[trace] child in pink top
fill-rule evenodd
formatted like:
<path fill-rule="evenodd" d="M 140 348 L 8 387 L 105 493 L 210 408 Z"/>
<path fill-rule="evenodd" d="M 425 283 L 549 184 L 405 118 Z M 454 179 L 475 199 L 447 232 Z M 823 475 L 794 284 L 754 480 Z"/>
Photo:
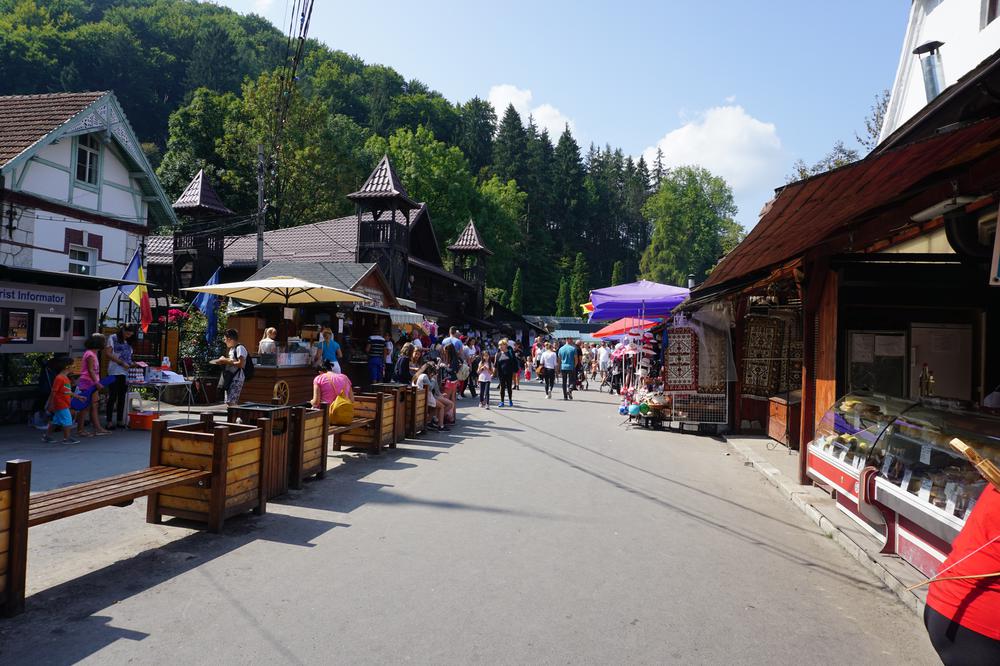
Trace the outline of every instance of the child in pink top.
<path fill-rule="evenodd" d="M 323 365 L 324 371 L 316 376 L 313 381 L 313 396 L 311 403 L 314 408 L 322 404 L 331 405 L 339 395 L 344 394 L 347 399 L 353 401 L 352 387 L 350 379 L 346 375 L 333 371 L 333 362 L 326 360 Z"/>

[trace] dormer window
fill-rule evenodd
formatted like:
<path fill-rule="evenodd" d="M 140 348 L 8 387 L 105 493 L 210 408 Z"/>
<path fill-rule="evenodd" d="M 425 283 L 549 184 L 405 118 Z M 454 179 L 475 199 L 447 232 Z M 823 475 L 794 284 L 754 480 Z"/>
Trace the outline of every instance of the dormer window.
<path fill-rule="evenodd" d="M 87 134 L 79 137 L 77 151 L 76 174 L 76 180 L 91 185 L 97 185 L 100 149 L 100 142 L 95 134 Z"/>

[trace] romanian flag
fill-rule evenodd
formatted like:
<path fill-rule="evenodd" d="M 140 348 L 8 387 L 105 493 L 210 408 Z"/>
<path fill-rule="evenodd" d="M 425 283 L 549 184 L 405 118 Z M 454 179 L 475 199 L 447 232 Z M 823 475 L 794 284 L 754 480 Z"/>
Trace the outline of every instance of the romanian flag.
<path fill-rule="evenodd" d="M 141 264 L 141 258 L 138 248 L 121 279 L 123 280 L 141 283 L 137 285 L 120 285 L 119 290 L 127 295 L 140 309 L 140 324 L 144 333 L 148 331 L 148 327 L 152 320 L 152 316 L 148 291 L 145 282 L 145 271 Z"/>

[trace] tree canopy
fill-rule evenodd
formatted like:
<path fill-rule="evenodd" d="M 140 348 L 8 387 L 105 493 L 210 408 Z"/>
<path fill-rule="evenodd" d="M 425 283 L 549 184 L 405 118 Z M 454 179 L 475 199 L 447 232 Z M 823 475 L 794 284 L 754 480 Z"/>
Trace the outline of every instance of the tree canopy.
<path fill-rule="evenodd" d="M 511 107 L 497 110 L 480 97 L 458 102 L 447 99 L 422 81 L 309 39 L 289 97 L 280 91 L 287 36 L 260 16 L 239 14 L 219 5 L 183 0 L 0 0 L 0 50 L 4 55 L 0 94 L 114 89 L 170 197 L 177 197 L 198 169 L 204 168 L 236 217 L 226 221 L 228 230 L 256 211 L 256 145 L 265 145 L 269 228 L 302 224 L 350 213 L 352 207 L 345 196 L 359 186 L 384 152 L 389 154 L 412 198 L 426 202 L 441 245 L 452 242 L 471 217 L 494 255 L 487 260 L 488 293 L 511 293 L 520 270 L 522 308 L 528 313 L 550 313 L 559 298 L 570 316 L 579 314 L 574 301 L 591 289 L 645 274 L 685 273 L 688 260 L 664 247 L 664 240 L 683 233 L 665 230 L 662 186 L 655 206 L 648 205 L 659 184 L 677 176 L 664 168 L 662 153 L 651 167 L 611 146 L 590 146 L 584 153 L 568 125 L 552 136 Z M 288 101 L 281 137 L 274 132 L 279 99 Z M 704 270 L 714 262 L 717 248 L 706 242 Z"/>

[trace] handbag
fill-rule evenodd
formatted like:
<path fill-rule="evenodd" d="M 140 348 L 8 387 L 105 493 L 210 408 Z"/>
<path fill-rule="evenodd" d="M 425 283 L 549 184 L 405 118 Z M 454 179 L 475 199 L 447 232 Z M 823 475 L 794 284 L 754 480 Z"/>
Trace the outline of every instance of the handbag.
<path fill-rule="evenodd" d="M 458 369 L 456 375 L 458 380 L 463 381 L 467 380 L 470 374 L 471 369 L 468 364 L 463 363 Z"/>
<path fill-rule="evenodd" d="M 349 425 L 354 419 L 354 403 L 346 397 L 346 391 L 342 391 L 335 399 L 328 409 L 329 423 L 336 425 Z"/>

